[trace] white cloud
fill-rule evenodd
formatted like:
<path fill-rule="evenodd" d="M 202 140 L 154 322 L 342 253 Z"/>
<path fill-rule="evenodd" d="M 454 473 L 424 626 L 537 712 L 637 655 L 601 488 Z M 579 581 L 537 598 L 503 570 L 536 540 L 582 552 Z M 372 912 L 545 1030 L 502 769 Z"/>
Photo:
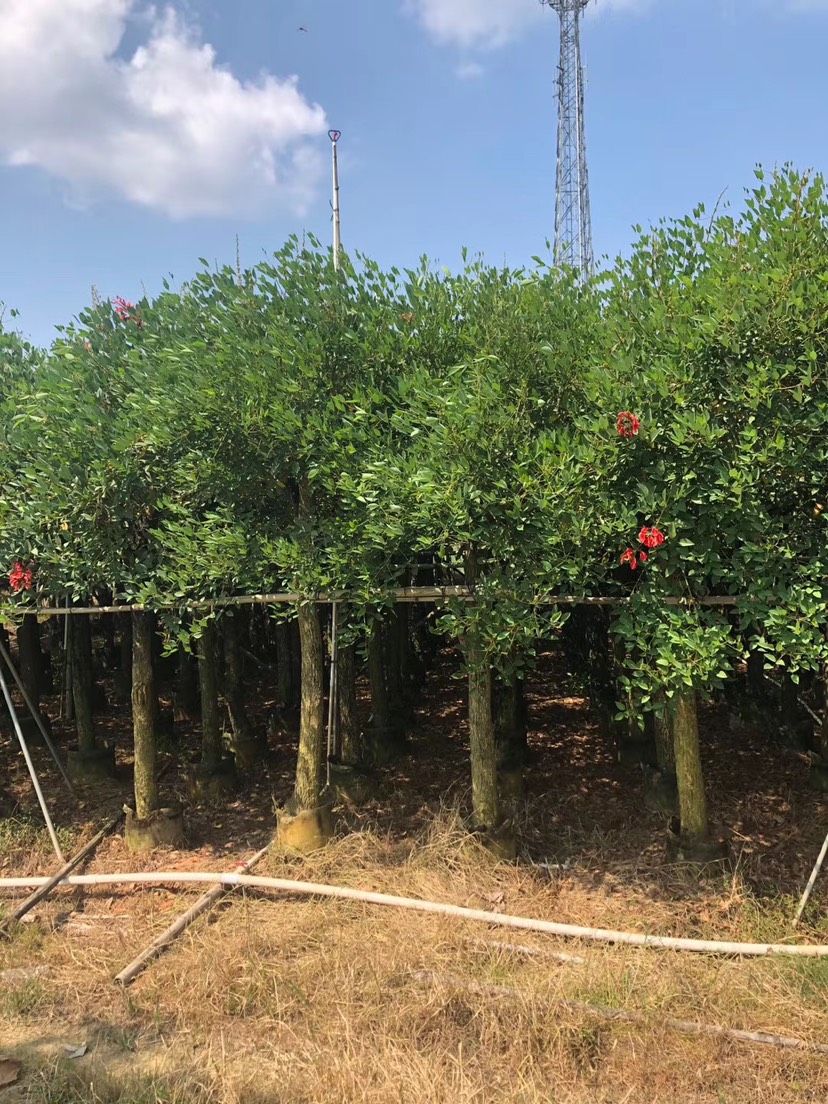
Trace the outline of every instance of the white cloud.
<path fill-rule="evenodd" d="M 456 73 L 458 77 L 464 80 L 472 80 L 481 77 L 485 71 L 484 66 L 475 61 L 466 60 L 459 63 L 456 69 Z"/>
<path fill-rule="evenodd" d="M 543 10 L 538 0 L 406 0 L 406 7 L 422 24 L 426 31 L 440 43 L 458 45 L 464 48 L 490 48 L 500 46 L 517 37 L 526 29 L 544 17 L 549 18 L 551 13 Z"/>
<path fill-rule="evenodd" d="M 170 9 L 138 8 L 136 0 L 0 0 L 0 154 L 9 166 L 36 166 L 69 183 L 73 200 L 86 202 L 110 193 L 176 217 L 255 214 L 279 205 L 302 211 L 313 194 L 324 160 L 311 141 L 328 127 L 323 110 L 305 100 L 294 78 L 280 79 L 266 74 L 253 82 L 243 82 L 217 63 L 215 52 Z M 137 15 L 146 40 L 126 58 L 118 55 L 130 19 Z"/>

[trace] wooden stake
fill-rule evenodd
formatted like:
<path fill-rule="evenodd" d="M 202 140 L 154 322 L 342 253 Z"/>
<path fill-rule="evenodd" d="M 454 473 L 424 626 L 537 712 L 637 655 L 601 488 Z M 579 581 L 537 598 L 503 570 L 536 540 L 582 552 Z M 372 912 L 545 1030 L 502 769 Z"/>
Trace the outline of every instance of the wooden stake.
<path fill-rule="evenodd" d="M 158 955 L 168 946 L 197 918 L 209 909 L 232 888 L 218 883 L 201 896 L 195 904 L 177 919 L 162 933 L 135 959 L 115 977 L 114 981 L 124 985 L 130 984 L 151 960 Z M 236 873 L 245 873 L 251 870 L 266 854 L 270 848 L 269 844 L 245 862 L 237 865 Z"/>
<path fill-rule="evenodd" d="M 117 827 L 123 817 L 123 813 L 119 813 L 98 832 L 81 850 L 75 857 L 66 862 L 64 866 L 43 885 L 37 889 L 12 912 L 0 922 L 0 933 L 5 932 L 12 922 L 18 921 L 52 892 L 64 878 L 91 854 L 103 839 L 107 835 Z"/>
<path fill-rule="evenodd" d="M 826 836 L 804 892 L 801 898 L 793 921 L 792 926 L 796 928 L 800 920 L 828 851 L 828 834 Z"/>

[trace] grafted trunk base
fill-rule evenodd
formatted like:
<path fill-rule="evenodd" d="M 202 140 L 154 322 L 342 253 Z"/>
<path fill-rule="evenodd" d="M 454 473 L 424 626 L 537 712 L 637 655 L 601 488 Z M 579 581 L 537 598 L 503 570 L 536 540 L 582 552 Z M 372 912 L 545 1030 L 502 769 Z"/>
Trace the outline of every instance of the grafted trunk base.
<path fill-rule="evenodd" d="M 277 816 L 277 842 L 286 850 L 304 854 L 321 849 L 331 840 L 334 834 L 334 823 L 330 806 L 325 805 L 314 809 L 302 810 L 294 815 L 286 810 L 281 811 Z"/>
<path fill-rule="evenodd" d="M 139 819 L 132 809 L 127 809 L 124 836 L 125 845 L 128 851 L 135 853 L 151 851 L 160 846 L 179 848 L 184 842 L 184 832 L 183 811 L 179 805 L 160 808 L 146 819 Z"/>
<path fill-rule="evenodd" d="M 112 779 L 116 776 L 115 751 L 113 747 L 105 746 L 92 749 L 75 749 L 68 752 L 67 763 L 68 773 L 73 780 L 78 781 L 100 779 Z"/>
<path fill-rule="evenodd" d="M 375 776 L 364 764 L 355 762 L 351 764 L 333 757 L 330 761 L 331 785 L 338 798 L 355 805 L 361 805 L 369 801 L 375 796 L 377 785 Z"/>
<path fill-rule="evenodd" d="M 238 790 L 239 782 L 235 762 L 230 756 L 222 760 L 217 770 L 200 764 L 189 768 L 187 776 L 188 794 L 193 802 L 207 804 L 217 803 Z"/>

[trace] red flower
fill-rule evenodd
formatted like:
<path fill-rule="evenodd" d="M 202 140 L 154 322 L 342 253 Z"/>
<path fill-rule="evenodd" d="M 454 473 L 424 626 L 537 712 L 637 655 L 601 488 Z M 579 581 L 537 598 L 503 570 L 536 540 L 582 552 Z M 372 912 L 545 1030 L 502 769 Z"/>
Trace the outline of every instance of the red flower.
<path fill-rule="evenodd" d="M 640 420 L 636 415 L 628 411 L 622 411 L 618 416 L 616 424 L 619 435 L 626 438 L 632 438 L 638 434 L 640 427 Z"/>
<path fill-rule="evenodd" d="M 115 297 L 112 301 L 114 312 L 121 321 L 134 321 L 137 327 L 141 327 L 143 323 L 141 315 L 135 311 L 135 306 L 132 302 L 120 297 Z"/>
<path fill-rule="evenodd" d="M 400 317 L 410 325 L 414 324 L 414 319 L 415 317 L 414 313 L 403 313 Z"/>
<path fill-rule="evenodd" d="M 643 564 L 648 562 L 649 557 L 646 551 L 641 551 L 639 554 L 639 562 Z"/>
<path fill-rule="evenodd" d="M 628 548 L 622 556 L 620 561 L 622 565 L 625 564 L 629 564 L 631 570 L 635 571 L 638 565 L 635 551 L 631 548 Z"/>
<path fill-rule="evenodd" d="M 647 548 L 652 549 L 657 548 L 665 542 L 666 537 L 658 528 L 652 527 L 643 527 L 640 532 L 638 540 Z"/>
<path fill-rule="evenodd" d="M 12 570 L 9 574 L 9 581 L 13 591 L 18 592 L 31 589 L 33 579 L 33 575 L 31 567 L 25 566 L 18 560 L 13 566 Z"/>

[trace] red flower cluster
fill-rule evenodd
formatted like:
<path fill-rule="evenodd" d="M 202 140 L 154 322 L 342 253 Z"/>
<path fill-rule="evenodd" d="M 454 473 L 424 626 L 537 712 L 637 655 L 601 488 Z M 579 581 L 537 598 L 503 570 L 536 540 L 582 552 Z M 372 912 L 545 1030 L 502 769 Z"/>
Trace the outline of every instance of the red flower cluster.
<path fill-rule="evenodd" d="M 411 326 L 414 322 L 415 316 L 413 312 L 411 313 L 403 313 L 400 317 Z"/>
<path fill-rule="evenodd" d="M 638 434 L 640 427 L 640 420 L 636 415 L 628 411 L 622 411 L 618 416 L 616 423 L 618 434 L 626 438 L 632 438 Z"/>
<path fill-rule="evenodd" d="M 114 312 L 121 321 L 131 321 L 135 322 L 136 326 L 141 327 L 143 322 L 140 314 L 136 312 L 135 306 L 132 302 L 120 297 L 115 297 L 112 301 Z"/>
<path fill-rule="evenodd" d="M 656 527 L 645 527 L 640 530 L 638 539 L 645 549 L 655 549 L 662 545 L 666 539 L 665 534 Z M 637 570 L 638 566 L 646 564 L 649 559 L 648 552 L 643 550 L 638 552 L 628 547 L 621 557 L 621 564 L 628 564 L 633 571 Z"/>
<path fill-rule="evenodd" d="M 664 533 L 657 528 L 653 527 L 643 527 L 639 534 L 639 541 L 647 548 L 654 549 L 662 545 L 666 539 Z"/>
<path fill-rule="evenodd" d="M 19 560 L 13 566 L 12 570 L 9 574 L 9 579 L 10 585 L 13 591 L 18 592 L 31 589 L 33 580 L 33 573 L 31 567 L 27 566 L 25 568 Z"/>

